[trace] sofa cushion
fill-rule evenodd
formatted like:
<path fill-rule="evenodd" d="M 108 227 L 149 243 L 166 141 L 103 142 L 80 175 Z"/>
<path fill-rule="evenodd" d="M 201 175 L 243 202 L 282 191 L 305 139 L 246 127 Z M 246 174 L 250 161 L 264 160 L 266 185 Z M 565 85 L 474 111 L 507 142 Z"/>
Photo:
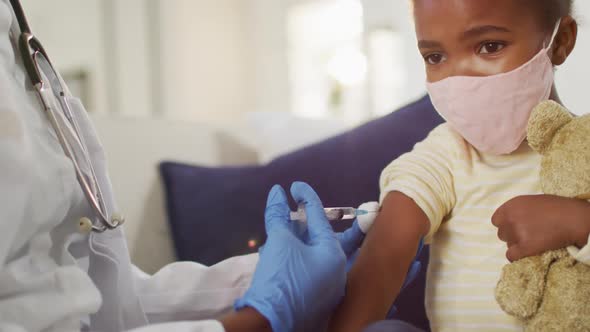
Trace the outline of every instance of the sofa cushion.
<path fill-rule="evenodd" d="M 191 260 L 210 265 L 232 256 L 254 252 L 264 241 L 264 212 L 267 193 L 274 184 L 280 184 L 287 190 L 293 181 L 306 181 L 317 191 L 325 206 L 357 206 L 364 202 L 379 199 L 379 177 L 383 168 L 400 155 L 411 150 L 414 144 L 424 139 L 431 130 L 443 121 L 435 111 L 428 97 L 424 98 L 388 115 L 372 121 L 345 133 L 278 158 L 263 166 L 225 167 L 215 168 L 194 166 L 172 162 L 161 162 L 160 169 L 164 180 L 168 214 L 178 258 L 182 260 Z M 423 306 L 419 299 L 420 310 L 407 305 L 398 305 L 400 315 L 404 315 L 407 308 L 419 320 L 424 318 Z M 418 291 L 409 295 L 411 302 L 423 296 L 423 273 L 416 284 Z M 332 225 L 339 231 L 348 227 L 350 223 L 340 223 Z M 422 258 L 427 259 L 427 251 Z"/>

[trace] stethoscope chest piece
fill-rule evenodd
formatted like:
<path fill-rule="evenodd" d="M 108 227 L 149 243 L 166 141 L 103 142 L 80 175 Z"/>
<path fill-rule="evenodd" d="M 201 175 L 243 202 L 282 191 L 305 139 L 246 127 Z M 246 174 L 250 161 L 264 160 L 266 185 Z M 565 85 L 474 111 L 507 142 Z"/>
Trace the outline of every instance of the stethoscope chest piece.
<path fill-rule="evenodd" d="M 79 220 L 78 228 L 80 233 L 86 235 L 90 233 L 92 231 L 93 227 L 92 222 L 89 218 L 85 217 L 84 217 L 80 219 Z"/>
<path fill-rule="evenodd" d="M 78 222 L 78 229 L 80 233 L 85 235 L 88 234 L 94 230 L 100 233 L 105 231 L 108 229 L 113 229 L 124 224 L 125 218 L 121 214 L 117 213 L 113 213 L 110 220 L 110 227 L 104 227 L 106 226 L 100 227 L 94 226 L 90 218 L 86 217 L 80 218 Z"/>

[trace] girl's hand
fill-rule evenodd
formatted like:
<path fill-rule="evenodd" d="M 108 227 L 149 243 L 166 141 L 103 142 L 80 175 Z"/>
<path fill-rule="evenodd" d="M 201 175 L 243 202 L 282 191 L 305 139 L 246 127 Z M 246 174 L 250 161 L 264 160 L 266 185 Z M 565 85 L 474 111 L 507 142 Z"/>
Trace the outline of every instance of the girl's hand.
<path fill-rule="evenodd" d="M 583 200 L 547 195 L 532 195 L 530 196 L 519 196 L 507 202 L 497 209 L 492 218 L 493 225 L 497 227 L 499 239 L 507 243 L 508 248 L 506 256 L 510 262 L 526 257 L 540 254 L 546 251 L 558 249 L 573 245 L 582 248 L 587 244 L 590 231 L 590 203 Z"/>

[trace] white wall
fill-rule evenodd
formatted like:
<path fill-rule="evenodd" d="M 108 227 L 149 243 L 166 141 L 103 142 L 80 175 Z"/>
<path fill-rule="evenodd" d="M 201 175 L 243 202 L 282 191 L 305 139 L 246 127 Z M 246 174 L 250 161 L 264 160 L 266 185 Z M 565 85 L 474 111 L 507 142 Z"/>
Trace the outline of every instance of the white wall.
<path fill-rule="evenodd" d="M 105 32 L 105 43 L 107 48 L 104 53 L 109 81 L 107 85 L 111 99 L 107 112 L 121 114 L 129 116 L 151 116 L 155 111 L 153 99 L 152 82 L 155 69 L 151 65 L 151 60 L 154 55 L 151 46 L 152 37 L 149 33 L 150 18 L 147 14 L 149 1 L 145 0 L 101 0 L 103 8 L 103 28 Z"/>
<path fill-rule="evenodd" d="M 209 119 L 213 121 L 221 119 L 229 119 L 252 108 L 249 78 L 246 73 L 250 66 L 249 61 L 247 39 L 244 27 L 245 18 L 244 13 L 248 3 L 241 0 L 196 1 L 192 0 L 163 0 L 158 2 L 160 15 L 161 43 L 161 80 L 162 106 L 166 114 L 175 118 L 186 119 Z"/>
<path fill-rule="evenodd" d="M 407 80 L 404 91 L 398 94 L 405 96 L 403 100 L 399 101 L 396 106 L 406 104 L 415 100 L 423 96 L 426 92 L 424 81 L 426 80 L 423 63 L 416 46 L 417 45 L 411 13 L 408 5 L 410 1 L 372 0 L 362 0 L 365 7 L 366 24 L 368 29 L 383 26 L 391 28 L 401 36 L 404 44 L 403 54 L 399 56 L 403 59 L 405 66 L 405 72 L 400 74 L 404 76 Z M 392 104 L 392 110 L 395 110 Z"/>
<path fill-rule="evenodd" d="M 102 112 L 106 111 L 108 98 L 106 62 L 104 62 L 106 49 L 102 17 L 102 0 L 88 0 L 84 1 L 72 0 L 56 0 L 52 1 L 36 0 L 23 0 L 22 4 L 26 13 L 33 32 L 39 38 L 46 49 L 51 60 L 62 73 L 75 70 L 85 69 L 89 70 L 89 80 L 92 97 L 87 104 L 87 108 L 93 111 Z"/>
<path fill-rule="evenodd" d="M 556 76 L 557 85 L 561 98 L 565 105 L 575 113 L 579 114 L 590 113 L 590 103 L 588 97 L 589 88 L 590 68 L 588 61 L 590 58 L 590 1 L 586 0 L 577 0 L 575 7 L 575 16 L 578 20 L 580 25 L 579 28 L 577 45 L 573 53 L 564 65 L 558 69 Z"/>
<path fill-rule="evenodd" d="M 227 0 L 205 1 L 181 0 L 158 0 L 158 10 L 160 21 L 161 40 L 160 71 L 164 113 L 175 118 L 204 120 L 214 122 L 231 121 L 248 112 L 289 112 L 290 103 L 285 19 L 288 6 L 291 0 Z"/>
<path fill-rule="evenodd" d="M 73 69 L 84 68 L 90 71 L 90 89 L 93 95 L 87 108 L 96 113 L 116 113 L 128 116 L 152 116 L 156 114 L 178 119 L 196 119 L 214 122 L 226 121 L 254 108 L 254 85 L 250 81 L 257 77 L 250 51 L 250 43 L 256 43 L 256 32 L 266 31 L 251 25 L 250 13 L 257 16 L 256 7 L 251 8 L 248 2 L 241 0 L 196 1 L 188 0 L 89 0 L 81 2 L 74 0 L 58 0 L 49 2 L 42 0 L 22 0 L 34 31 L 45 45 L 53 60 L 62 72 Z M 262 96 L 265 89 L 258 89 L 258 96 Z"/>
<path fill-rule="evenodd" d="M 84 1 L 70 0 L 45 1 L 41 0 L 23 0 L 22 2 L 34 33 L 38 36 L 58 70 L 65 74 L 69 71 L 83 69 L 89 72 L 89 81 L 90 99 L 85 103 L 90 112 L 101 113 L 119 113 L 129 115 L 149 115 L 153 113 L 151 97 L 151 78 L 152 72 L 149 65 L 151 55 L 148 43 L 148 18 L 146 14 L 148 0 L 88 0 Z"/>
<path fill-rule="evenodd" d="M 253 110 L 260 112 L 285 112 L 290 111 L 290 96 L 287 55 L 287 46 L 286 13 L 289 3 L 285 0 L 249 0 L 245 10 L 246 21 L 245 28 L 248 33 L 248 50 L 250 57 L 250 62 L 248 72 L 248 79 L 250 83 L 253 102 Z"/>

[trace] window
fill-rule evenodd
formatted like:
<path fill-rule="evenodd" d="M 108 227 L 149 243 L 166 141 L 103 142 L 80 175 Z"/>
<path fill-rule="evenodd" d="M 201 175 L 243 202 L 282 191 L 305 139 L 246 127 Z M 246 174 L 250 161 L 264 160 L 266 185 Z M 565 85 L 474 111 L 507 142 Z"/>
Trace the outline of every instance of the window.
<path fill-rule="evenodd" d="M 385 114 L 407 102 L 407 71 L 404 56 L 405 41 L 401 33 L 388 26 L 373 27 L 376 23 L 370 21 L 360 0 L 315 0 L 304 2 L 291 6 L 287 14 L 288 55 L 290 92 L 293 112 L 298 116 L 317 118 L 337 117 L 354 124 L 372 117 Z M 382 10 L 367 7 L 366 10 Z"/>
<path fill-rule="evenodd" d="M 289 9 L 287 23 L 289 73 L 293 112 L 299 116 L 318 118 L 333 116 L 339 116 L 352 119 L 359 117 L 359 110 L 366 109 L 366 90 L 367 60 L 363 52 L 363 8 L 359 0 L 317 0 L 295 5 Z"/>
<path fill-rule="evenodd" d="M 368 45 L 370 88 L 370 93 L 371 107 L 374 115 L 384 115 L 401 106 L 407 102 L 406 90 L 407 78 L 407 70 L 404 62 L 403 51 L 404 41 L 402 35 L 389 28 L 381 28 L 371 31 L 368 35 Z"/>

